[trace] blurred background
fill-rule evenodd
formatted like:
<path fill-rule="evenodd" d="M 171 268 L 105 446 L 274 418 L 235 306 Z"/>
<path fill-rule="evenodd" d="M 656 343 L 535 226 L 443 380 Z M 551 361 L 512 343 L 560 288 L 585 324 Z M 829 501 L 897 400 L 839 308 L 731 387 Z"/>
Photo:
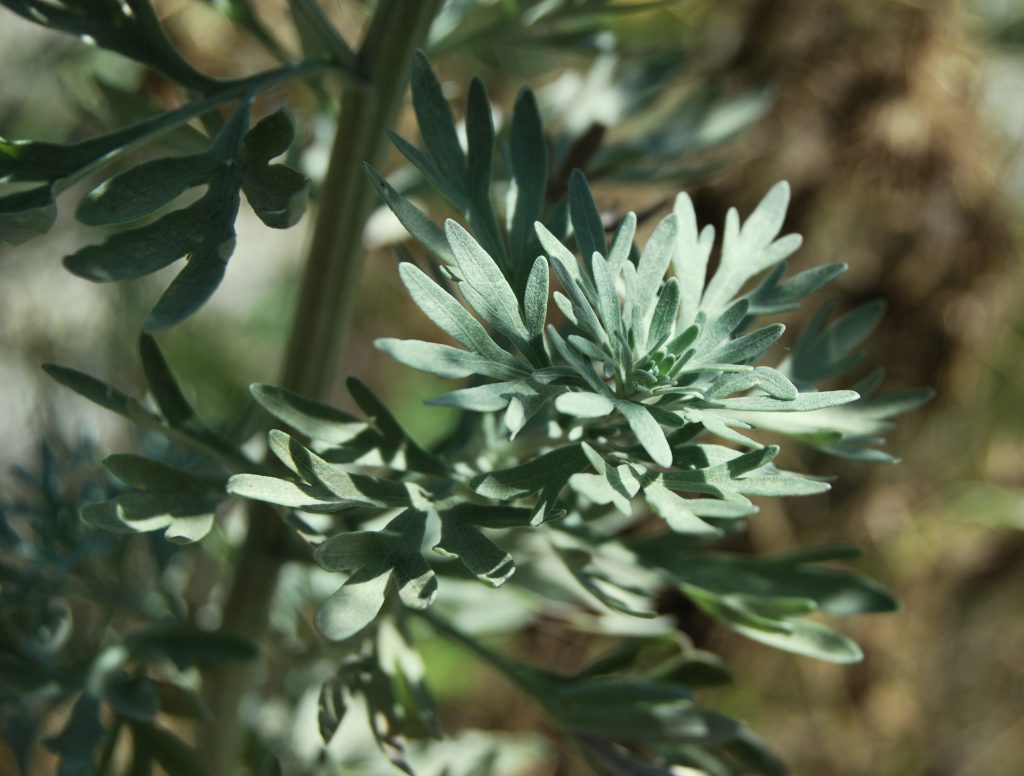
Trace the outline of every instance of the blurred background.
<path fill-rule="evenodd" d="M 897 466 L 839 462 L 804 454 L 796 464 L 808 472 L 840 474 L 832 493 L 763 508 L 745 541 L 765 554 L 823 542 L 859 543 L 867 550 L 859 566 L 898 593 L 903 611 L 842 622 L 868 656 L 855 667 L 834 666 L 772 651 L 697 620 L 685 626 L 698 645 L 721 653 L 734 671 L 735 685 L 702 692 L 702 699 L 750 723 L 799 773 L 847 776 L 1014 776 L 1024 771 L 1024 324 L 1020 255 L 1024 193 L 1024 9 L 1017 0 L 683 0 L 597 17 L 580 14 L 546 22 L 537 2 L 451 2 L 434 27 L 432 59 L 459 114 L 472 75 L 483 77 L 499 115 L 508 115 L 517 89 L 526 83 L 538 93 L 555 157 L 586 169 L 608 217 L 635 209 L 649 228 L 680 188 L 692 193 L 702 222 L 720 225 L 729 205 L 748 213 L 774 181 L 789 180 L 794 196 L 786 227 L 805 236 L 795 268 L 843 260 L 851 269 L 831 288 L 842 309 L 879 296 L 889 303 L 885 319 L 868 344 L 872 362 L 886 367 L 888 388 L 934 385 L 938 398 L 898 424 L 886 449 L 904 460 Z M 97 236 L 64 212 L 51 235 L 19 247 L 0 246 L 0 461 L 5 492 L 21 488 L 10 467 L 37 470 L 41 446 L 86 473 L 107 453 L 133 447 L 133 431 L 45 378 L 38 364 L 51 360 L 104 376 L 123 390 L 142 393 L 135 337 L 167 275 L 104 287 L 67 274 L 59 259 Z M 248 383 L 276 380 L 310 221 L 288 231 L 268 231 L 243 207 L 238 246 L 224 285 L 204 311 L 160 340 L 199 410 L 226 427 L 244 422 Z M 86 136 L 180 99 L 164 81 L 119 58 L 0 13 L 0 135 L 55 140 Z M 345 370 L 371 384 L 424 444 L 443 436 L 454 417 L 420 402 L 446 389 L 438 380 L 396 366 L 372 348 L 374 338 L 426 332 L 427 323 L 408 302 L 394 270 L 400 227 L 380 210 L 366 228 L 367 260 Z M 428 668 L 447 729 L 480 728 L 508 733 L 523 753 L 508 773 L 575 773 L 576 766 L 529 731 L 544 731 L 540 713 L 499 680 L 441 644 L 428 646 Z M 287 34 L 284 3 L 161 0 L 156 5 L 176 43 L 201 70 L 224 77 L 245 74 L 275 63 L 257 28 L 229 21 L 239 6 L 255 8 L 264 27 Z M 326 162 L 334 118 L 313 91 L 299 86 L 269 98 L 289 105 L 299 118 L 302 163 L 315 182 Z M 563 665 L 579 645 L 542 621 L 503 645 L 548 665 Z M 361 3 L 323 3 L 353 43 L 368 13 Z M 398 130 L 413 139 L 416 127 L 407 110 Z M 424 204 L 439 220 L 446 212 L 424 192 Z M 397 153 L 390 168 L 403 180 Z"/>

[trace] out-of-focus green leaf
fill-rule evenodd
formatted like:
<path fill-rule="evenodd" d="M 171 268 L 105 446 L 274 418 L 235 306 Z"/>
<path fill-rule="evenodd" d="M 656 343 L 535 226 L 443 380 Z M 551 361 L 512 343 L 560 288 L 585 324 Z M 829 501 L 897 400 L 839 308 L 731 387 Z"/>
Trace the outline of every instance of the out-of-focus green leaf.
<path fill-rule="evenodd" d="M 58 776 L 77 776 L 92 772 L 93 754 L 107 732 L 100 720 L 99 700 L 84 692 L 76 701 L 66 723 L 60 733 L 44 741 L 45 747 L 59 756 Z"/>
<path fill-rule="evenodd" d="M 254 659 L 258 654 L 258 648 L 253 642 L 239 635 L 222 631 L 210 631 L 183 624 L 157 625 L 131 633 L 125 640 L 125 646 L 135 657 L 146 658 L 161 656 L 169 659 L 181 668 L 193 665 L 201 665 Z"/>
<path fill-rule="evenodd" d="M 169 776 L 210 776 L 202 763 L 197 752 L 184 741 L 168 731 L 155 725 L 135 720 L 131 724 L 132 733 L 136 747 L 142 750 L 162 767 Z"/>

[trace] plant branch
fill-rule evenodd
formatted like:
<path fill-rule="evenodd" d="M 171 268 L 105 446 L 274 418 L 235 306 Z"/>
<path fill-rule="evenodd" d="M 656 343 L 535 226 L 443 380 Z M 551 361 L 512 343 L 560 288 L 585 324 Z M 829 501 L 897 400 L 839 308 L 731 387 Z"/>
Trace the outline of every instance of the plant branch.
<path fill-rule="evenodd" d="M 341 116 L 322 193 L 280 382 L 283 387 L 319 400 L 328 399 L 338 376 L 342 350 L 361 269 L 361 235 L 377 194 L 360 169 L 363 162 L 378 164 L 385 152 L 386 134 L 403 100 L 413 52 L 423 44 L 441 0 L 386 0 L 379 5 L 356 64 L 369 76 L 370 87 L 347 84 L 342 97 Z M 249 505 L 249 528 L 224 608 L 223 629 L 260 641 L 267 629 L 271 603 L 290 533 L 271 506 L 255 503 Z M 252 662 L 221 665 L 204 676 L 204 693 L 217 722 L 205 728 L 200 744 L 212 773 L 228 775 L 237 770 L 244 728 L 239 710 L 240 703 L 258 679 L 258 666 Z"/>

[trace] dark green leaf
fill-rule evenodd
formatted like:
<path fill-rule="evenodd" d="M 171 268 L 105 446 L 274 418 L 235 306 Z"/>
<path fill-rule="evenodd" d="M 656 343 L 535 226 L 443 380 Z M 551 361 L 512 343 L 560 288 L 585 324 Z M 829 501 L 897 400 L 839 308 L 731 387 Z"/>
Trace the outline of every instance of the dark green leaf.
<path fill-rule="evenodd" d="M 509 232 L 510 251 L 514 266 L 525 268 L 536 253 L 534 249 L 536 242 L 533 224 L 541 218 L 545 201 L 548 171 L 547 146 L 539 113 L 534 96 L 530 90 L 524 88 L 517 97 L 512 116 L 509 134 L 509 162 L 516 189 L 515 207 Z"/>
<path fill-rule="evenodd" d="M 205 183 L 221 162 L 209 153 L 201 153 L 192 155 L 164 158 L 142 163 L 105 181 L 91 191 L 80 203 L 76 211 L 77 219 L 83 223 L 96 226 L 122 223 L 136 220 L 156 211 L 190 189 Z"/>
<path fill-rule="evenodd" d="M 78 697 L 64 726 L 60 733 L 43 741 L 46 747 L 61 758 L 57 776 L 82 776 L 93 773 L 93 755 L 106 733 L 100 718 L 99 702 L 89 694 L 83 693 Z"/>
<path fill-rule="evenodd" d="M 137 401 L 109 385 L 86 374 L 70 368 L 51 364 L 44 364 L 43 369 L 53 379 L 92 402 L 111 411 L 126 417 L 132 417 L 134 408 L 139 406 Z"/>
<path fill-rule="evenodd" d="M 132 721 L 131 727 L 136 747 L 142 749 L 165 770 L 168 776 L 210 776 L 196 752 L 181 739 L 164 729 L 138 721 Z"/>
<path fill-rule="evenodd" d="M 245 167 L 241 174 L 241 186 L 252 209 L 265 224 L 273 228 L 284 229 L 293 226 L 300 220 L 306 209 L 308 202 L 310 183 L 308 178 L 292 168 L 279 164 L 261 166 Z"/>
<path fill-rule="evenodd" d="M 410 234 L 445 263 L 454 265 L 454 261 L 443 230 L 418 208 L 400 194 L 367 164 L 364 164 L 362 169 L 387 205 Z"/>
<path fill-rule="evenodd" d="M 161 413 L 171 426 L 181 426 L 196 420 L 195 412 L 182 393 L 154 338 L 144 333 L 140 338 L 139 345 L 141 360 L 148 384 Z"/>
<path fill-rule="evenodd" d="M 470 193 L 474 202 L 489 203 L 495 133 L 488 96 L 482 81 L 477 77 L 471 81 L 467 103 L 466 118 L 468 179 Z"/>
<path fill-rule="evenodd" d="M 325 745 L 329 744 L 340 725 L 347 710 L 344 694 L 344 681 L 339 677 L 333 677 L 322 684 L 318 700 L 318 725 L 321 738 Z"/>
<path fill-rule="evenodd" d="M 184 493 L 206 494 L 222 492 L 224 480 L 218 477 L 202 476 L 171 467 L 143 457 L 129 454 L 117 454 L 107 457 L 103 462 L 105 467 L 125 484 L 154 493 L 164 493 L 180 495 Z"/>
<path fill-rule="evenodd" d="M 103 697 L 119 715 L 135 720 L 149 721 L 155 718 L 160 709 L 160 703 L 156 687 L 156 682 L 148 677 L 140 675 L 131 676 L 121 671 L 116 671 L 106 677 L 103 686 Z"/>
<path fill-rule="evenodd" d="M 467 174 L 467 162 L 456 132 L 454 118 L 440 85 L 425 55 L 418 51 L 413 58 L 411 86 L 414 108 L 423 142 L 434 159 L 441 174 L 450 187 L 458 191 L 464 191 L 463 184 Z"/>
<path fill-rule="evenodd" d="M 181 667 L 247 660 L 254 659 L 258 654 L 258 648 L 253 642 L 239 635 L 223 631 L 209 631 L 183 624 L 155 625 L 129 635 L 125 640 L 125 645 L 135 657 L 165 656 Z"/>
<path fill-rule="evenodd" d="M 409 469 L 442 476 L 448 474 L 448 467 L 435 456 L 422 448 L 408 435 L 388 409 L 365 384 L 355 378 L 349 378 L 345 384 L 356 403 L 383 436 L 384 440 L 390 443 L 390 449 L 385 446 L 385 453 L 391 456 L 400 451 L 404 457 L 404 464 Z"/>
<path fill-rule="evenodd" d="M 280 108 L 260 120 L 245 134 L 242 141 L 241 162 L 245 165 L 262 165 L 283 154 L 290 148 L 295 136 L 295 121 L 288 109 Z"/>
<path fill-rule="evenodd" d="M 55 222 L 57 213 L 52 188 L 46 185 L 0 196 L 0 240 L 16 245 L 48 232 Z"/>

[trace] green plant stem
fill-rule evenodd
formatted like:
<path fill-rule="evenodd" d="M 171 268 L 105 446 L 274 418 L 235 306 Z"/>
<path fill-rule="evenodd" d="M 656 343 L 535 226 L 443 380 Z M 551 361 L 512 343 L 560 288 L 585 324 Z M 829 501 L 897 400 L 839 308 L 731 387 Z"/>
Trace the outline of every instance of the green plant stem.
<path fill-rule="evenodd" d="M 379 164 L 385 152 L 387 130 L 400 108 L 414 51 L 423 44 L 441 0 L 386 0 L 380 3 L 356 64 L 370 77 L 370 87 L 347 85 L 342 96 L 341 116 L 323 189 L 285 357 L 281 386 L 316 399 L 328 400 L 338 376 L 346 330 L 361 271 L 361 238 L 377 194 L 362 172 L 362 163 Z M 276 511 L 266 505 L 250 504 L 248 530 L 224 607 L 223 629 L 260 641 L 266 632 L 272 599 L 290 535 Z M 244 729 L 238 706 L 259 678 L 259 664 L 252 662 L 221 665 L 204 676 L 204 693 L 216 722 L 203 728 L 200 744 L 208 769 L 218 776 L 228 776 L 237 771 Z"/>
<path fill-rule="evenodd" d="M 362 268 L 362 236 L 368 216 L 379 198 L 362 169 L 363 162 L 378 167 L 387 147 L 386 129 L 391 125 L 404 95 L 413 51 L 423 43 L 431 21 L 440 3 L 436 0 L 398 0 L 380 5 L 373 24 L 380 32 L 372 28 L 359 55 L 361 66 L 369 69 L 373 83 L 369 89 L 346 89 L 340 106 L 343 125 L 336 136 L 307 261 L 285 357 L 282 386 L 319 399 L 329 399 L 338 378 L 345 337 Z"/>
<path fill-rule="evenodd" d="M 444 619 L 435 615 L 428 610 L 409 610 L 428 622 L 434 631 L 445 638 L 459 644 L 482 660 L 500 671 L 525 693 L 533 698 L 547 710 L 547 699 L 543 689 L 545 681 L 544 673 L 527 665 L 511 660 L 492 650 L 479 641 Z"/>

